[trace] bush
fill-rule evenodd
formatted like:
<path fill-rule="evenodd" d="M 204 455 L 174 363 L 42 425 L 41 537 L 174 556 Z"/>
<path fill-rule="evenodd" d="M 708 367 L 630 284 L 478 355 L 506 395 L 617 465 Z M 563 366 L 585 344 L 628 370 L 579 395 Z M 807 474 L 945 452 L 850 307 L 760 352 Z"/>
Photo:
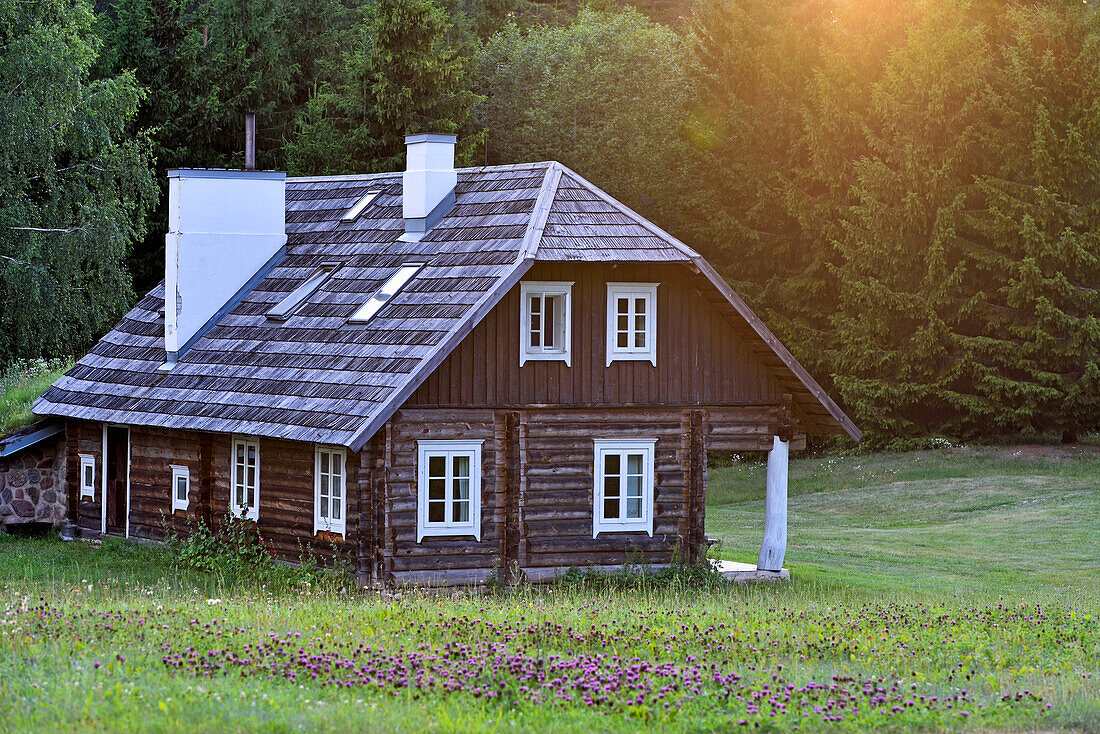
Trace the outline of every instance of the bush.
<path fill-rule="evenodd" d="M 216 532 L 200 520 L 186 537 L 168 534 L 168 547 L 178 564 L 190 569 L 220 575 L 234 579 L 255 581 L 274 589 L 315 588 L 334 591 L 350 589 L 355 585 L 349 570 L 339 563 L 335 547 L 333 551 L 334 568 L 323 568 L 312 553 L 302 549 L 297 566 L 279 562 L 274 559 L 274 550 L 268 547 L 254 522 L 228 517 Z"/>

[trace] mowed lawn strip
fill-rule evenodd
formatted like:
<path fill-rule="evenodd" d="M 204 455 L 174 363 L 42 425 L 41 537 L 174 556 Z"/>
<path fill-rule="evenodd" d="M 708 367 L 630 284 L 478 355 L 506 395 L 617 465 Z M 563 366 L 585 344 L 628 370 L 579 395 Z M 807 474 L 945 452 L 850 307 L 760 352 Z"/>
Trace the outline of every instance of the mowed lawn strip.
<path fill-rule="evenodd" d="M 787 564 L 797 579 L 834 582 L 847 588 L 992 598 L 1000 595 L 1080 598 L 1095 603 L 1100 597 L 1100 446 L 1078 447 L 987 447 L 799 460 L 791 465 Z M 729 462 L 709 469 L 710 495 L 707 511 L 707 535 L 723 540 L 718 552 L 724 558 L 755 563 L 763 519 L 764 465 Z"/>
<path fill-rule="evenodd" d="M 802 460 L 792 463 L 790 549 L 793 583 L 779 587 L 703 591 L 643 584 L 617 591 L 554 587 L 480 597 L 403 595 L 393 599 L 313 587 L 266 588 L 255 581 L 187 571 L 162 549 L 113 541 L 102 546 L 0 537 L 0 714 L 0 731 L 592 731 L 833 730 L 964 731 L 1097 730 L 1100 726 L 1100 639 L 1096 539 L 1098 459 L 1090 453 L 1043 449 L 1024 469 L 1010 449 L 957 450 Z M 763 469 L 740 463 L 728 468 L 712 465 L 708 534 L 723 537 L 722 555 L 752 561 L 759 541 Z"/>

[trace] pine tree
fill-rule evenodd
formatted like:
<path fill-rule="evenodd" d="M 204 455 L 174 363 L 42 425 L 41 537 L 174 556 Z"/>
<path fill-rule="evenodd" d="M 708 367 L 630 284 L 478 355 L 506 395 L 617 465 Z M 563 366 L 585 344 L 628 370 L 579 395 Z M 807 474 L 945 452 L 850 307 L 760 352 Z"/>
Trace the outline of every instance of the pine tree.
<path fill-rule="evenodd" d="M 343 73 L 335 80 L 322 86 L 311 99 L 287 147 L 289 169 L 297 174 L 315 174 L 397 170 L 402 166 L 405 134 L 420 132 L 456 133 L 467 125 L 476 97 L 466 86 L 466 58 L 447 40 L 451 26 L 445 13 L 428 0 L 387 0 L 364 14 L 352 48 L 343 55 Z M 463 136 L 459 150 L 468 151 L 479 143 L 475 136 Z"/>

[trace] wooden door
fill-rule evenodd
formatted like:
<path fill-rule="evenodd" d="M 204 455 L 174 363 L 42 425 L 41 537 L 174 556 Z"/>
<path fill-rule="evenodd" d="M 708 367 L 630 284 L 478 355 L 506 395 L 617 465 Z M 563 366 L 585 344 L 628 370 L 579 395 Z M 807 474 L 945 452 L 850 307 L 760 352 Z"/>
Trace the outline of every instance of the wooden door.
<path fill-rule="evenodd" d="M 127 511 L 127 489 L 129 454 L 128 427 L 107 427 L 106 464 L 107 490 L 106 523 L 108 532 L 121 533 L 125 531 Z"/>

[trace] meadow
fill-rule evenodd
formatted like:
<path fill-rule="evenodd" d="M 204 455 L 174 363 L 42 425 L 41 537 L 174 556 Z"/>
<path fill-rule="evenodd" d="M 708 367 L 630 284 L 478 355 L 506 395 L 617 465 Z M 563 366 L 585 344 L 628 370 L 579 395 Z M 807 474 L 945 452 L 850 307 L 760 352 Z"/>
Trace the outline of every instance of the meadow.
<path fill-rule="evenodd" d="M 544 588 L 503 589 L 489 595 L 356 592 L 335 581 L 195 572 L 166 549 L 114 541 L 94 545 L 0 536 L 0 730 L 9 731 L 536 731 L 1097 731 L 1100 723 L 1100 449 L 1085 447 L 997 447 L 809 458 L 792 462 L 788 563 L 793 581 L 781 586 L 736 587 L 690 572 L 577 579 Z M 717 556 L 753 561 L 762 523 L 763 468 L 752 461 L 715 461 L 711 467 L 707 534 L 721 539 Z"/>

